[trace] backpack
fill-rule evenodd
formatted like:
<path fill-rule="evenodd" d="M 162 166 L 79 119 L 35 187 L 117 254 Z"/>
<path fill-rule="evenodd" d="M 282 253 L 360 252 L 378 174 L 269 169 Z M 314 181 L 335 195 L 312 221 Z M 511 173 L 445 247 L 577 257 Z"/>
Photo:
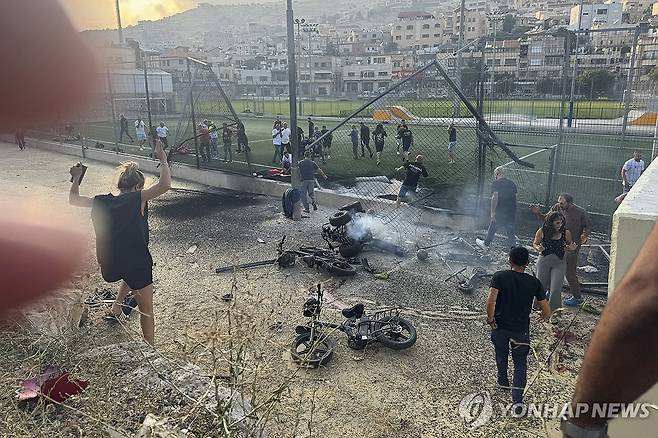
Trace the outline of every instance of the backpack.
<path fill-rule="evenodd" d="M 293 218 L 293 207 L 294 203 L 301 201 L 301 193 L 298 189 L 287 188 L 282 197 L 282 208 L 284 216 L 288 218 Z"/>

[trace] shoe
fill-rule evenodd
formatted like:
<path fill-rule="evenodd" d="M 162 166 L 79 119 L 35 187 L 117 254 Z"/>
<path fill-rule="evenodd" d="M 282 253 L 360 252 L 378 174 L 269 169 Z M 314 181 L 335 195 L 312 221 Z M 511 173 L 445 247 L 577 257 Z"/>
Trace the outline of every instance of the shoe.
<path fill-rule="evenodd" d="M 561 303 L 565 306 L 570 307 L 577 307 L 583 304 L 583 299 L 581 298 L 577 298 L 573 296 L 570 297 L 566 299 Z"/>
<path fill-rule="evenodd" d="M 142 146 L 140 146 L 139 150 L 142 151 L 144 150 L 144 147 Z"/>
<path fill-rule="evenodd" d="M 379 166 L 380 166 L 381 162 L 379 161 L 377 161 L 376 165 Z"/>
<path fill-rule="evenodd" d="M 400 155 L 400 152 L 398 151 L 395 153 L 398 155 Z"/>
<path fill-rule="evenodd" d="M 308 209 L 303 209 L 303 212 L 308 213 L 310 213 L 310 210 Z"/>
<path fill-rule="evenodd" d="M 515 402 L 511 409 L 512 414 L 516 417 L 522 417 L 526 415 L 527 411 L 525 404 L 522 402 Z"/>
<path fill-rule="evenodd" d="M 313 210 L 316 211 L 318 210 L 318 208 L 316 204 L 314 203 L 311 205 L 313 206 Z"/>
<path fill-rule="evenodd" d="M 476 242 L 477 246 L 481 248 L 482 250 L 486 251 L 490 248 L 485 244 L 485 241 L 481 239 L 476 239 Z"/>

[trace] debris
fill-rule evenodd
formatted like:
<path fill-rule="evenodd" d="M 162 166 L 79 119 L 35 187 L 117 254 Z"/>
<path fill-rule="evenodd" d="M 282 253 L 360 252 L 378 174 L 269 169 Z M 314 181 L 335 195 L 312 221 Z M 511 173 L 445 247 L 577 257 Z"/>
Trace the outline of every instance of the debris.
<path fill-rule="evenodd" d="M 417 258 L 422 261 L 426 261 L 429 257 L 429 253 L 425 250 L 423 249 L 419 249 L 416 254 Z"/>
<path fill-rule="evenodd" d="M 171 438 L 187 438 L 189 435 L 181 430 L 175 425 L 175 421 L 167 417 L 160 418 L 153 414 L 149 413 L 145 418 L 142 425 L 138 431 L 137 438 L 144 438 L 166 437 Z"/>
<path fill-rule="evenodd" d="M 476 255 L 457 253 L 447 253 L 446 259 L 450 260 L 470 263 L 485 262 L 491 262 L 491 257 L 485 254 L 483 255 Z"/>
<path fill-rule="evenodd" d="M 589 304 L 583 304 L 582 309 L 584 311 L 588 313 L 596 315 L 600 315 L 601 314 L 601 310 Z"/>
<path fill-rule="evenodd" d="M 221 299 L 226 302 L 230 302 L 233 298 L 233 295 L 231 293 L 227 293 L 227 294 L 222 295 Z"/>
<path fill-rule="evenodd" d="M 197 249 L 197 245 L 195 244 L 194 244 L 185 252 L 188 254 L 194 254 Z"/>
<path fill-rule="evenodd" d="M 580 341 L 580 337 L 573 332 L 572 331 L 557 329 L 559 328 L 555 328 L 554 330 L 554 334 L 556 338 L 561 339 L 566 344 L 572 343 Z"/>
<path fill-rule="evenodd" d="M 585 265 L 587 266 L 582 266 L 577 268 L 577 269 L 582 270 L 587 273 L 594 273 L 599 272 L 599 269 L 591 265 Z"/>
<path fill-rule="evenodd" d="M 275 330 L 281 332 L 283 329 L 284 323 L 280 321 L 278 321 L 272 324 L 268 327 L 269 329 L 274 331 Z"/>
<path fill-rule="evenodd" d="M 373 273 L 375 273 L 374 269 L 370 266 L 368 259 L 364 257 L 365 258 L 361 258 L 361 262 L 363 269 L 367 272 L 375 274 Z"/>
<path fill-rule="evenodd" d="M 36 377 L 20 382 L 20 388 L 17 392 L 19 402 L 22 402 L 35 399 L 40 395 L 45 397 L 49 400 L 59 403 L 64 401 L 71 396 L 81 394 L 87 387 L 89 382 L 70 378 L 69 373 L 62 370 L 57 367 L 51 365 L 46 367 L 43 373 Z"/>
<path fill-rule="evenodd" d="M 266 241 L 260 238 L 258 238 L 257 241 L 259 243 L 265 244 L 266 242 Z"/>
<path fill-rule="evenodd" d="M 389 280 L 390 276 L 390 272 L 386 271 L 385 272 L 377 273 L 374 274 L 374 277 L 378 279 L 385 280 Z"/>

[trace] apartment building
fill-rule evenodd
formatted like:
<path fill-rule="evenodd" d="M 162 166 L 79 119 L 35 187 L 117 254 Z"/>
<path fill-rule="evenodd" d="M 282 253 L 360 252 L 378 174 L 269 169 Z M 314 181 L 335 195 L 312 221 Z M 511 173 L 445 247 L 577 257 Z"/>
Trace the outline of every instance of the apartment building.
<path fill-rule="evenodd" d="M 381 88 L 387 88 L 391 85 L 393 78 L 393 60 L 391 55 L 384 56 L 374 56 L 361 58 L 348 65 L 344 65 L 342 69 L 342 75 L 343 93 L 347 95 L 354 95 L 366 92 L 375 92 Z"/>
<path fill-rule="evenodd" d="M 398 49 L 403 50 L 417 49 L 433 47 L 438 47 L 444 40 L 444 21 L 436 18 L 433 14 L 426 12 L 400 12 L 391 30 L 392 41 L 397 44 Z"/>
<path fill-rule="evenodd" d="M 570 20 L 569 27 L 572 29 L 578 29 L 578 21 L 580 15 L 580 30 L 588 30 L 594 28 L 610 27 L 617 26 L 622 24 L 622 16 L 623 12 L 621 3 L 598 3 L 596 4 L 583 4 L 582 10 L 580 5 L 573 6 L 570 11 Z"/>

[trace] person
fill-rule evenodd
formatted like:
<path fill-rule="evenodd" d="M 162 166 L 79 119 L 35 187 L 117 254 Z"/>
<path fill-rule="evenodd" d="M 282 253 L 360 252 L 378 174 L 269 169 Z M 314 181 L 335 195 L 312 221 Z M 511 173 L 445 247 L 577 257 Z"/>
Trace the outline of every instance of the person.
<path fill-rule="evenodd" d="M 281 149 L 283 153 L 283 151 L 287 151 L 292 154 L 292 151 L 290 143 L 291 131 L 289 127 L 288 126 L 287 122 L 283 122 L 283 128 L 281 132 Z"/>
<path fill-rule="evenodd" d="M 136 132 L 136 137 L 139 143 L 139 149 L 140 151 L 144 150 L 144 145 L 146 141 L 147 137 L 146 136 L 146 127 L 144 121 L 142 121 L 141 117 L 138 116 L 138 117 L 134 124 Z"/>
<path fill-rule="evenodd" d="M 454 164 L 455 162 L 455 153 L 454 153 L 457 143 L 457 132 L 454 123 L 449 124 L 449 138 L 448 147 L 449 163 Z"/>
<path fill-rule="evenodd" d="M 645 167 L 645 163 L 642 159 L 641 151 L 635 150 L 632 158 L 625 162 L 621 170 L 621 174 L 623 185 L 623 193 L 628 193 L 644 171 Z"/>
<path fill-rule="evenodd" d="M 566 229 L 569 230 L 574 240 L 577 244 L 577 248 L 573 251 L 569 252 L 566 257 L 566 276 L 572 296 L 563 301 L 563 305 L 572 307 L 581 305 L 583 301 L 580 290 L 580 286 L 577 274 L 577 268 L 580 256 L 580 252 L 581 246 L 587 242 L 592 228 L 591 220 L 587 212 L 582 208 L 573 202 L 573 195 L 564 193 L 558 196 L 558 203 L 551 207 L 549 213 L 557 211 L 561 212 L 565 216 L 566 224 Z M 545 221 L 546 215 L 542 214 L 538 205 L 530 205 L 530 210 L 540 221 Z"/>
<path fill-rule="evenodd" d="M 318 141 L 322 135 L 322 133 L 316 125 L 313 135 L 311 139 L 313 146 L 313 153 L 312 158 L 314 161 L 317 156 L 321 157 L 322 163 L 326 164 L 324 152 L 323 141 Z"/>
<path fill-rule="evenodd" d="M 236 153 L 240 154 L 244 150 L 246 154 L 248 147 L 248 140 L 244 124 L 239 118 L 236 126 L 237 136 L 237 148 Z"/>
<path fill-rule="evenodd" d="M 308 124 L 308 134 L 309 138 L 312 137 L 312 136 L 315 131 L 315 126 L 313 122 L 311 117 L 309 117 L 307 118 Z"/>
<path fill-rule="evenodd" d="M 546 215 L 546 219 L 542 227 L 537 230 L 533 243 L 533 248 L 540 254 L 536 263 L 536 274 L 543 286 L 545 290 L 549 291 L 549 303 L 552 312 L 561 306 L 561 294 L 566 268 L 565 252 L 576 250 L 577 244 L 572 239 L 571 233 L 566 228 L 566 220 L 563 214 L 559 212 L 552 212 Z"/>
<path fill-rule="evenodd" d="M 274 154 L 272 159 L 272 163 L 278 163 L 282 157 L 281 147 L 282 143 L 282 131 L 281 126 L 277 120 L 274 124 L 272 131 L 272 135 L 274 150 Z"/>
<path fill-rule="evenodd" d="M 16 142 L 18 145 L 20 150 L 24 150 L 26 146 L 25 141 L 24 132 L 23 130 L 19 130 L 15 132 L 15 138 Z"/>
<path fill-rule="evenodd" d="M 387 134 L 384 128 L 382 123 L 378 123 L 373 133 L 373 139 L 375 143 L 375 147 L 377 159 L 377 166 L 380 166 L 381 162 L 381 154 L 383 150 L 385 141 L 385 137 L 387 137 Z"/>
<path fill-rule="evenodd" d="M 403 125 L 406 125 L 406 121 L 402 118 L 396 128 L 396 137 L 395 135 L 396 140 L 397 150 L 396 154 L 400 156 L 401 138 L 399 135 L 400 130 Z"/>
<path fill-rule="evenodd" d="M 120 123 L 120 135 L 119 142 L 121 142 L 124 134 L 125 133 L 131 141 L 131 143 L 135 143 L 133 137 L 129 134 L 128 129 L 128 121 L 123 113 L 120 116 L 119 125 Z"/>
<path fill-rule="evenodd" d="M 410 149 L 413 145 L 414 141 L 413 139 L 413 135 L 411 131 L 406 124 L 403 124 L 398 132 L 399 137 L 400 136 L 402 144 L 402 153 L 404 162 L 408 161 L 409 153 Z"/>
<path fill-rule="evenodd" d="M 484 240 L 476 239 L 476 244 L 482 249 L 487 250 L 494 238 L 497 229 L 501 227 L 505 229 L 507 234 L 509 248 L 516 246 L 516 237 L 514 228 L 516 212 L 516 203 L 517 188 L 515 183 L 505 177 L 505 167 L 499 166 L 494 171 L 495 180 L 492 184 L 491 211 L 491 218 L 486 238 Z"/>
<path fill-rule="evenodd" d="M 111 283 L 121 281 L 117 297 L 110 310 L 110 316 L 117 317 L 123 312 L 121 306 L 128 294 L 132 291 L 140 312 L 140 321 L 144 339 L 150 346 L 154 344 L 153 282 L 153 260 L 149 251 L 148 202 L 167 192 L 171 187 L 171 175 L 166 155 L 163 150 L 161 141 L 156 141 L 155 157 L 160 160 L 160 177 L 157 183 L 148 189 L 144 189 L 145 179 L 136 162 L 126 162 L 121 164 L 117 187 L 121 193 L 117 196 L 111 194 L 86 197 L 79 195 L 79 186 L 82 169 L 76 165 L 69 170 L 73 179 L 69 196 L 69 203 L 74 206 L 91 208 L 92 220 L 96 237 L 97 257 L 104 280 Z"/>
<path fill-rule="evenodd" d="M 625 405 L 636 400 L 658 382 L 658 343 L 655 338 L 658 331 L 658 250 L 658 225 L 654 225 L 635 259 L 609 299 L 588 344 L 577 381 L 571 404 L 574 412 L 577 406 L 588 406 L 587 414 L 571 418 L 568 414 L 562 418 L 561 427 L 565 437 L 592 436 L 606 436 L 606 423 L 609 418 L 591 415 L 595 404 L 602 405 L 613 402 Z M 609 409 L 607 415 L 615 415 Z"/>
<path fill-rule="evenodd" d="M 217 126 L 212 122 L 208 120 L 205 120 L 204 123 L 208 128 L 210 139 L 210 154 L 213 159 L 218 159 L 219 157 L 218 144 L 217 146 L 218 140 L 219 135 Z"/>
<path fill-rule="evenodd" d="M 428 177 L 428 173 L 423 163 L 423 155 L 418 155 L 414 162 L 406 162 L 401 166 L 396 169 L 396 171 L 400 171 L 406 168 L 406 175 L 399 192 L 396 202 L 397 207 L 399 207 L 402 199 L 415 194 L 418 183 L 421 176 Z"/>
<path fill-rule="evenodd" d="M 356 125 L 352 125 L 351 131 L 350 132 L 350 136 L 354 158 L 356 160 L 358 160 L 358 154 L 359 138 L 359 134 L 357 130 Z"/>
<path fill-rule="evenodd" d="M 373 158 L 373 153 L 369 145 L 370 139 L 370 129 L 362 121 L 360 124 L 361 150 L 362 153 L 361 158 L 365 157 L 365 152 L 364 148 L 366 148 L 370 154 L 370 158 Z"/>
<path fill-rule="evenodd" d="M 202 160 L 202 161 L 206 163 L 210 163 L 212 158 L 210 144 L 210 135 L 208 126 L 201 122 L 198 126 L 199 138 Z"/>
<path fill-rule="evenodd" d="M 169 145 L 168 146 L 168 141 L 169 129 L 166 127 L 164 122 L 160 122 L 159 126 L 156 129 L 157 136 L 163 145 L 163 149 L 166 149 Z"/>
<path fill-rule="evenodd" d="M 305 138 L 304 134 L 304 130 L 299 126 L 298 127 L 298 148 L 301 147 L 302 144 Z"/>
<path fill-rule="evenodd" d="M 282 160 L 282 167 L 281 174 L 284 175 L 288 175 L 291 173 L 292 165 L 292 157 L 291 153 L 286 150 L 284 153 Z"/>
<path fill-rule="evenodd" d="M 233 134 L 232 130 L 228 127 L 227 123 L 223 123 L 222 136 L 223 143 L 224 149 L 224 161 L 227 161 L 231 163 L 233 162 L 232 157 L 232 138 Z"/>
<path fill-rule="evenodd" d="M 298 165 L 300 174 L 302 195 L 302 200 L 304 208 L 303 212 L 310 213 L 309 206 L 309 197 L 314 210 L 317 211 L 317 205 L 314 198 L 315 172 L 319 173 L 327 180 L 327 176 L 324 172 L 311 158 L 311 151 L 306 151 L 303 160 L 299 161 Z"/>
<path fill-rule="evenodd" d="M 541 307 L 541 319 L 545 321 L 550 318 L 551 312 L 546 300 L 546 295 L 541 283 L 537 278 L 525 272 L 529 262 L 529 252 L 525 247 L 517 246 L 510 249 L 508 261 L 511 269 L 494 273 L 491 280 L 487 302 L 487 322 L 491 328 L 491 340 L 494 347 L 497 370 L 497 384 L 503 389 L 509 389 L 508 364 L 510 349 L 514 366 L 511 393 L 515 409 L 522 408 L 523 394 L 527 379 L 527 357 L 529 352 L 530 338 L 529 332 L 530 322 L 530 313 L 534 299 Z"/>
<path fill-rule="evenodd" d="M 321 132 L 320 130 L 321 136 L 325 136 L 322 143 L 324 156 L 325 156 L 327 160 L 331 158 L 330 154 L 333 138 L 333 136 L 329 131 L 326 126 L 327 125 L 323 125 Z"/>

